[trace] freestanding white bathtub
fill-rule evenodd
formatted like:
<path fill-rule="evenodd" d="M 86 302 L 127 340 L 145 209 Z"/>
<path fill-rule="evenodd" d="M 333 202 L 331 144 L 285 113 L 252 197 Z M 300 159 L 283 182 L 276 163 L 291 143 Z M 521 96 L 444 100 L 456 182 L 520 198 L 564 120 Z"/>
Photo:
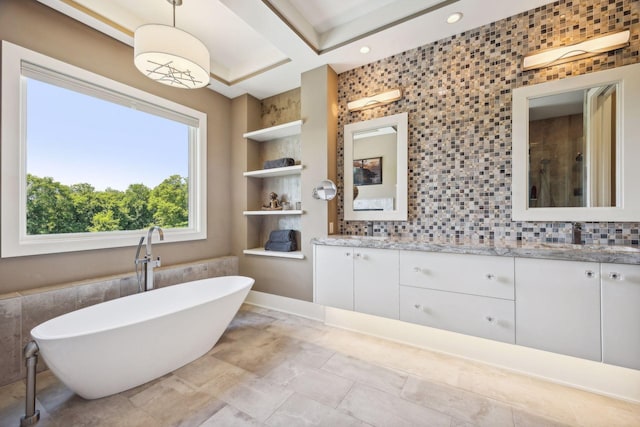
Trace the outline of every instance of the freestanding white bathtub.
<path fill-rule="evenodd" d="M 253 278 L 238 276 L 226 276 L 194 281 L 112 300 L 62 315 L 43 323 L 32 329 L 31 334 L 37 343 L 42 356 L 53 373 L 67 386 L 79 395 L 87 399 L 95 399 L 123 391 L 162 376 L 200 357 L 213 347 L 237 312 L 254 282 Z"/>

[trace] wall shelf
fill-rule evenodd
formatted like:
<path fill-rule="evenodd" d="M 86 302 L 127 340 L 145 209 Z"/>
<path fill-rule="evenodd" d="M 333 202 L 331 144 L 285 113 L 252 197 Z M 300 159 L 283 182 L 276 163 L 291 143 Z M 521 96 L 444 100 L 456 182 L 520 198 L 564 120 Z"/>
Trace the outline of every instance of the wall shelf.
<path fill-rule="evenodd" d="M 293 165 L 295 166 L 282 167 L 278 168 L 266 169 L 245 172 L 242 174 L 246 177 L 263 178 L 284 176 L 300 174 L 303 168 L 303 165 Z"/>
<path fill-rule="evenodd" d="M 256 141 L 267 141 L 290 136 L 299 135 L 301 132 L 302 120 L 298 120 L 291 122 L 246 133 L 245 132 L 242 137 Z"/>
<path fill-rule="evenodd" d="M 243 211 L 243 215 L 248 216 L 264 216 L 285 215 L 301 215 L 305 212 L 301 210 L 252 210 L 250 211 Z"/>
<path fill-rule="evenodd" d="M 249 249 L 243 250 L 243 254 L 250 255 L 262 256 L 273 257 L 285 258 L 296 259 L 305 259 L 304 254 L 299 251 L 287 252 L 267 251 L 263 248 L 255 248 L 253 249 Z"/>

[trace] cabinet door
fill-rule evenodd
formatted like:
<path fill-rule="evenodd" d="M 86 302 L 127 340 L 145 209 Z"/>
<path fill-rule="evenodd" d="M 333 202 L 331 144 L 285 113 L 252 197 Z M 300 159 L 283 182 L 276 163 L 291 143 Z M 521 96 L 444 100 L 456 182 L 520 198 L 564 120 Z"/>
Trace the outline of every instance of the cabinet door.
<path fill-rule="evenodd" d="M 356 311 L 395 319 L 399 319 L 399 255 L 397 250 L 354 248 L 354 293 L 355 297 L 354 306 Z"/>
<path fill-rule="evenodd" d="M 516 343 L 522 345 L 563 354 L 594 360 L 601 360 L 600 331 L 600 277 L 599 263 L 515 258 L 516 311 Z"/>
<path fill-rule="evenodd" d="M 353 262 L 353 249 L 348 247 L 314 245 L 314 302 L 328 306 L 350 310 L 354 310 Z"/>
<path fill-rule="evenodd" d="M 602 318 L 603 362 L 635 369 L 640 369 L 640 266 L 635 265 L 601 264 L 602 286 Z"/>

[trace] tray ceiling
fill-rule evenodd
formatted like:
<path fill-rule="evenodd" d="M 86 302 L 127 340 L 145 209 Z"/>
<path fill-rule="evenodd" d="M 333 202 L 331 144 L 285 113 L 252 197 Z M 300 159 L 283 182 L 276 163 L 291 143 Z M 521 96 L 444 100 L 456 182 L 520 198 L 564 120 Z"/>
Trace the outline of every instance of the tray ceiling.
<path fill-rule="evenodd" d="M 211 54 L 211 83 L 209 88 L 229 97 L 249 93 L 260 99 L 300 86 L 300 73 L 328 63 L 337 72 L 344 71 L 546 4 L 549 0 L 493 0 L 489 9 L 484 0 L 183 0 L 183 5 L 176 7 L 176 27 L 188 31 L 206 44 Z M 138 26 L 149 23 L 172 24 L 172 5 L 166 0 L 37 0 L 59 11 L 129 45 L 133 46 L 133 33 Z M 454 12 L 463 12 L 464 20 L 452 25 L 446 23 L 447 16 Z M 372 50 L 364 56 L 358 51 L 364 44 Z"/>

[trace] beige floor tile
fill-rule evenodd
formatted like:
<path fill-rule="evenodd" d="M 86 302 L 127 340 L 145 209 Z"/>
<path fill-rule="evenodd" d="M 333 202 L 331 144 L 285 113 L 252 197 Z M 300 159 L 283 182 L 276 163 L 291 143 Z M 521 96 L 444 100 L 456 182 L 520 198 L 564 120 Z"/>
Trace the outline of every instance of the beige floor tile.
<path fill-rule="evenodd" d="M 394 395 L 399 396 L 407 378 L 406 375 L 359 360 L 355 358 L 336 353 L 327 363 L 323 365 L 322 370 L 326 371 L 345 378 L 371 386 L 380 390 Z"/>
<path fill-rule="evenodd" d="M 364 385 L 355 384 L 338 408 L 357 418 L 374 426 L 386 427 L 391 426 L 397 427 L 406 426 L 450 427 L 452 417 L 405 400 L 401 398 Z"/>
<path fill-rule="evenodd" d="M 237 314 L 232 321 L 228 329 L 230 330 L 234 329 L 238 327 L 246 327 L 248 326 L 258 328 L 265 328 L 267 327 L 278 319 L 265 313 L 266 314 L 255 312 L 246 308 L 239 310 Z"/>
<path fill-rule="evenodd" d="M 314 400 L 306 398 L 297 394 L 293 394 L 272 416 L 267 419 L 266 424 L 270 426 L 280 426 L 284 427 L 299 426 L 318 426 L 335 427 L 366 426 L 367 424 L 345 413 L 324 405 Z"/>
<path fill-rule="evenodd" d="M 136 407 L 147 413 L 161 425 L 198 426 L 223 407 L 224 403 L 209 394 L 197 390 L 177 376 L 172 375 L 133 396 L 128 400 Z"/>
<path fill-rule="evenodd" d="M 255 427 L 264 425 L 246 414 L 226 404 L 225 406 L 203 423 L 202 423 L 200 427 Z"/>
<path fill-rule="evenodd" d="M 333 408 L 336 408 L 355 382 L 344 378 L 321 370 L 306 367 L 302 365 L 291 362 L 285 362 L 265 376 L 264 379 L 286 387 L 296 392 L 301 395 Z"/>
<path fill-rule="evenodd" d="M 206 355 L 196 360 L 173 372 L 173 374 L 182 379 L 186 382 L 202 391 L 207 391 L 215 395 L 231 387 L 243 379 L 253 376 L 253 374 L 226 362 L 220 360 L 210 355 Z"/>
<path fill-rule="evenodd" d="M 281 386 L 274 384 L 262 379 L 253 379 L 242 382 L 221 395 L 220 399 L 239 410 L 245 413 L 261 422 L 265 421 L 285 401 L 290 397 L 293 392 Z"/>
<path fill-rule="evenodd" d="M 402 392 L 401 397 L 413 402 L 449 415 L 477 426 L 498 427 L 510 427 L 514 425 L 512 411 L 510 407 L 500 402 L 467 391 L 444 385 L 409 377 Z"/>
<path fill-rule="evenodd" d="M 513 411 L 514 423 L 516 427 L 567 427 L 569 424 L 564 424 L 525 412 L 520 410 L 514 409 Z"/>

